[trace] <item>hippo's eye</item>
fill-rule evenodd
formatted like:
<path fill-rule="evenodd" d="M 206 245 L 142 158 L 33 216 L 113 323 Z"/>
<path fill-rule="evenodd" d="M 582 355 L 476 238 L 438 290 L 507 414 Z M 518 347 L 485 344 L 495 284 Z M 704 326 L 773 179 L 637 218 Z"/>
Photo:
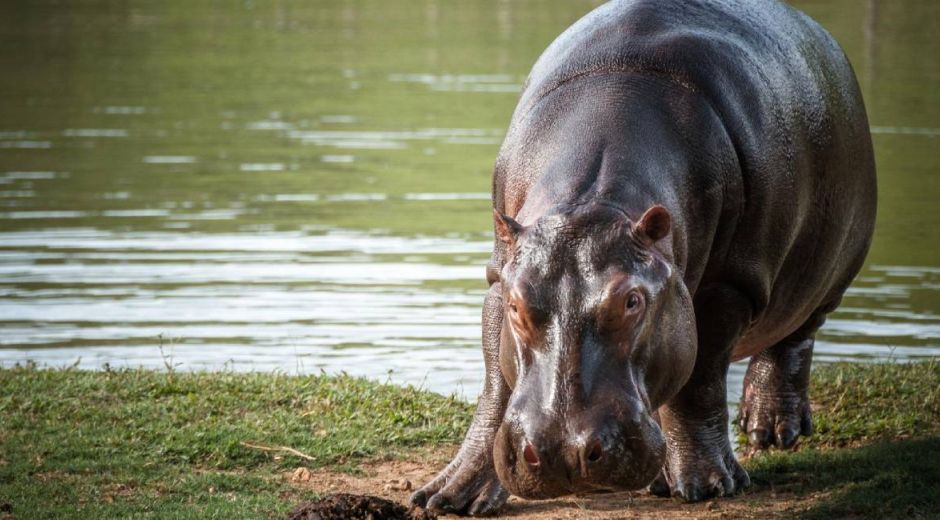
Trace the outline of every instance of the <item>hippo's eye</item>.
<path fill-rule="evenodd" d="M 641 298 L 638 292 L 633 291 L 628 295 L 626 303 L 626 308 L 631 311 L 636 310 L 640 306 L 641 302 Z"/>
<path fill-rule="evenodd" d="M 510 312 L 514 314 L 518 312 L 518 308 L 515 303 L 510 302 L 509 304 L 508 302 L 508 307 L 510 311 Z"/>

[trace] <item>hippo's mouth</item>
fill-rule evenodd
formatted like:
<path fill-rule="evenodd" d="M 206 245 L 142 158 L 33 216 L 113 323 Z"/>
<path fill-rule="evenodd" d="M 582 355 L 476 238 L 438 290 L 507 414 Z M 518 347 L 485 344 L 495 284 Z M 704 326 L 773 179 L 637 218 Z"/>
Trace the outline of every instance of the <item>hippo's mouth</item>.
<path fill-rule="evenodd" d="M 637 490 L 648 486 L 659 473 L 665 460 L 665 439 L 657 423 L 648 415 L 639 427 L 627 434 L 610 434 L 601 444 L 560 442 L 537 448 L 528 440 L 514 434 L 514 428 L 505 422 L 498 431 L 494 444 L 494 461 L 501 484 L 512 494 L 526 499 L 545 499 L 574 494 L 587 494 Z"/>

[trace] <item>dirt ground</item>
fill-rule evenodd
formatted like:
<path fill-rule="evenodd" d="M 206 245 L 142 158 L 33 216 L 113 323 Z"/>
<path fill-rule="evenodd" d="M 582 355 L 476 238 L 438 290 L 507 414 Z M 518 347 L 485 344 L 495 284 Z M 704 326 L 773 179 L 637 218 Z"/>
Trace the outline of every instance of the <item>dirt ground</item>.
<path fill-rule="evenodd" d="M 657 519 L 689 518 L 694 519 L 753 518 L 790 518 L 820 497 L 798 497 L 789 493 L 781 494 L 768 490 L 748 492 L 737 496 L 693 504 L 686 504 L 675 500 L 653 497 L 644 492 L 623 492 L 579 497 L 575 496 L 543 501 L 532 501 L 511 497 L 499 518 L 528 519 L 618 519 L 626 518 Z M 343 493 L 368 494 L 387 498 L 405 504 L 413 490 L 400 489 L 407 486 L 406 481 L 416 488 L 428 481 L 447 463 L 450 452 L 440 451 L 416 461 L 386 461 L 367 463 L 361 466 L 364 475 L 358 476 L 322 470 L 309 470 L 302 468 L 285 474 L 284 478 L 296 486 L 322 494 Z M 457 518 L 452 516 L 444 516 L 440 518 Z"/>

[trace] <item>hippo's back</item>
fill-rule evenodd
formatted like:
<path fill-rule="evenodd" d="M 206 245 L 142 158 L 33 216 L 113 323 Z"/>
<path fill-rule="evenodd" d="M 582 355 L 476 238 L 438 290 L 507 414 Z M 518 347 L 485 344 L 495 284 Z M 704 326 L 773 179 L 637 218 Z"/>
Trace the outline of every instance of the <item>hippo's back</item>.
<path fill-rule="evenodd" d="M 603 5 L 572 26 L 547 48 L 532 70 L 514 116 L 514 126 L 544 96 L 568 82 L 592 74 L 631 72 L 658 75 L 703 95 L 721 121 L 736 152 L 739 170 L 720 174 L 739 177 L 733 182 L 741 187 L 740 197 L 729 197 L 723 236 L 715 236 L 702 282 L 731 283 L 745 291 L 754 302 L 755 322 L 735 356 L 749 355 L 791 333 L 816 310 L 834 307 L 862 264 L 872 236 L 876 201 L 874 162 L 868 124 L 855 76 L 843 52 L 827 32 L 805 15 L 775 0 L 617 0 Z"/>

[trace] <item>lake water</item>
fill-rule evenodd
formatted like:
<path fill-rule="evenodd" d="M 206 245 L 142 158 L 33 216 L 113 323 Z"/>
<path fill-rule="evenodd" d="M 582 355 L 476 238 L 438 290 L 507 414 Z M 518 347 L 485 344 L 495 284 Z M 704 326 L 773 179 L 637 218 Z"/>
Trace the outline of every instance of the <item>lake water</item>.
<path fill-rule="evenodd" d="M 347 372 L 476 397 L 481 379 L 480 314 L 485 287 L 484 266 L 492 242 L 489 194 L 492 164 L 526 73 L 545 45 L 598 2 L 564 0 L 444 2 L 433 0 L 365 0 L 357 2 L 135 1 L 58 2 L 15 0 L 0 3 L 0 366 L 33 361 L 45 365 L 178 367 L 182 369 L 280 370 L 288 373 Z M 876 238 L 865 269 L 818 336 L 816 362 L 940 356 L 940 31 L 940 1 L 797 1 L 843 44 L 857 71 L 869 109 L 879 170 L 880 204 Z M 729 389 L 736 400 L 744 366 L 733 366 Z"/>

